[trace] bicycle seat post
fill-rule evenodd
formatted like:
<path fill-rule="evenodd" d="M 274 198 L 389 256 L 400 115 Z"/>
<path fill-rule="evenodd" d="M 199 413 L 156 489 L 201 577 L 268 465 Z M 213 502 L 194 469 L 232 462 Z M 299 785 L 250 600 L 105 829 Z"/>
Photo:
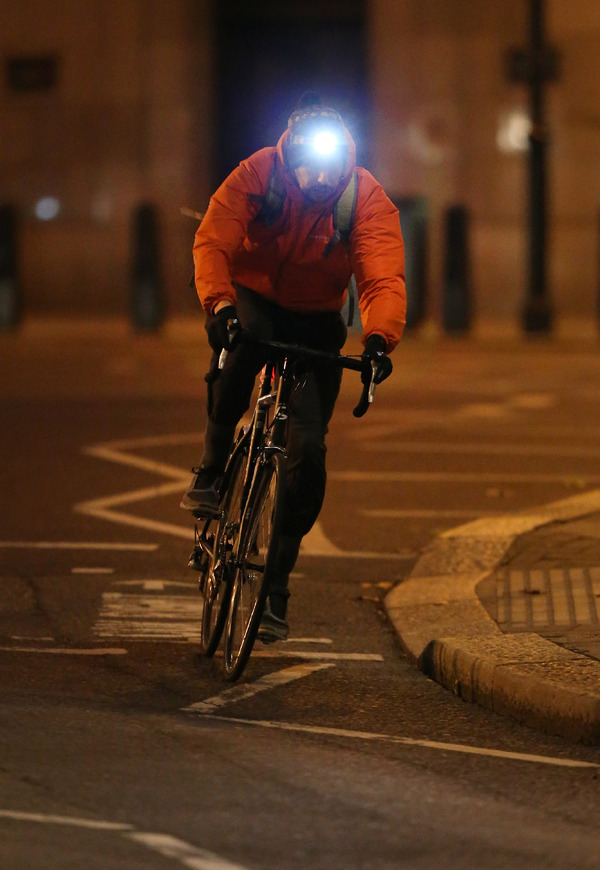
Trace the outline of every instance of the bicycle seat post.
<path fill-rule="evenodd" d="M 281 366 L 280 377 L 278 386 L 271 438 L 271 445 L 278 447 L 284 447 L 285 443 L 286 430 L 286 426 L 288 418 L 288 405 L 290 392 L 293 380 L 293 372 L 291 368 L 289 359 L 286 355 L 281 362 Z"/>

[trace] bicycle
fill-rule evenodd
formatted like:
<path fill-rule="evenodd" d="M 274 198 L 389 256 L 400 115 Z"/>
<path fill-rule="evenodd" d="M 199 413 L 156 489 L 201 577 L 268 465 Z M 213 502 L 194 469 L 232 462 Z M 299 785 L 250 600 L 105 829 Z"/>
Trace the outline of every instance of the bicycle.
<path fill-rule="evenodd" d="M 364 374 L 362 394 L 352 414 L 362 417 L 374 398 L 376 367 L 356 357 L 324 352 L 296 345 L 272 341 L 255 340 L 243 332 L 240 340 L 253 341 L 267 351 L 268 357 L 263 370 L 251 424 L 241 429 L 229 455 L 220 489 L 220 501 L 217 514 L 209 516 L 197 515 L 194 547 L 188 565 L 200 573 L 199 590 L 203 597 L 200 646 L 204 656 L 214 656 L 224 631 L 223 674 L 228 681 L 236 680 L 244 670 L 253 647 L 268 593 L 274 556 L 280 528 L 285 490 L 285 442 L 289 400 L 298 381 L 296 366 L 299 362 L 335 364 Z M 219 363 L 221 369 L 227 352 L 223 351 Z"/>

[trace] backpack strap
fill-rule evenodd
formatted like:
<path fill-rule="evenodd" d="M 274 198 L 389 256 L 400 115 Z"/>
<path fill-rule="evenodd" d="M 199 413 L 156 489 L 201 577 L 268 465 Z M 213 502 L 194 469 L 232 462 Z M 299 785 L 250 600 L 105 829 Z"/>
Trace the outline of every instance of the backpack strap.
<path fill-rule="evenodd" d="M 353 226 L 358 190 L 358 181 L 356 172 L 353 172 L 350 181 L 337 201 L 334 207 L 333 217 L 334 229 L 339 230 L 342 243 L 347 244 Z"/>
<path fill-rule="evenodd" d="M 286 194 L 284 183 L 277 169 L 277 160 L 274 159 L 267 185 L 266 191 L 264 195 L 248 194 L 251 199 L 260 203 L 260 207 L 254 219 L 258 220 L 267 226 L 272 225 L 277 219 L 281 215 Z"/>
<path fill-rule="evenodd" d="M 358 190 L 358 180 L 356 172 L 354 170 L 348 184 L 334 205 L 333 218 L 334 233 L 328 242 L 324 250 L 323 255 L 325 257 L 329 256 L 334 246 L 341 241 L 344 245 L 348 244 L 351 231 L 353 226 Z"/>

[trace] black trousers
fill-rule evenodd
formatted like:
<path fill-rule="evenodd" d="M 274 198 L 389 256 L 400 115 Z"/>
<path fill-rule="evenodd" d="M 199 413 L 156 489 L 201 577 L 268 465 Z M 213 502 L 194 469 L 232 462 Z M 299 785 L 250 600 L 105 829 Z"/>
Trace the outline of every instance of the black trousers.
<path fill-rule="evenodd" d="M 299 541 L 312 527 L 320 512 L 326 488 L 326 436 L 341 384 L 341 368 L 324 363 L 309 368 L 291 398 L 287 440 L 287 487 L 283 526 L 283 534 Z M 265 361 L 264 352 L 252 345 L 242 343 L 228 355 L 224 367 L 213 380 L 208 379 L 208 418 L 203 465 L 224 463 L 238 422 L 249 407 L 256 378 Z M 299 344 L 330 352 L 339 352 L 345 341 L 347 329 L 339 312 L 298 313 L 285 310 L 247 288 L 237 287 L 237 313 L 242 326 L 257 337 Z M 215 372 L 216 354 L 210 370 Z"/>

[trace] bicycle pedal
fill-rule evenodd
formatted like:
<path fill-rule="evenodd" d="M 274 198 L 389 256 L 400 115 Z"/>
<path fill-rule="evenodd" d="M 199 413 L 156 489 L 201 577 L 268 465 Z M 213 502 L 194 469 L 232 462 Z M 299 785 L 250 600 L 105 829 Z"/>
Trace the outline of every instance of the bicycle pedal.
<path fill-rule="evenodd" d="M 188 567 L 196 571 L 201 572 L 203 568 L 202 560 L 204 555 L 200 549 L 194 549 L 190 555 L 188 561 Z"/>

